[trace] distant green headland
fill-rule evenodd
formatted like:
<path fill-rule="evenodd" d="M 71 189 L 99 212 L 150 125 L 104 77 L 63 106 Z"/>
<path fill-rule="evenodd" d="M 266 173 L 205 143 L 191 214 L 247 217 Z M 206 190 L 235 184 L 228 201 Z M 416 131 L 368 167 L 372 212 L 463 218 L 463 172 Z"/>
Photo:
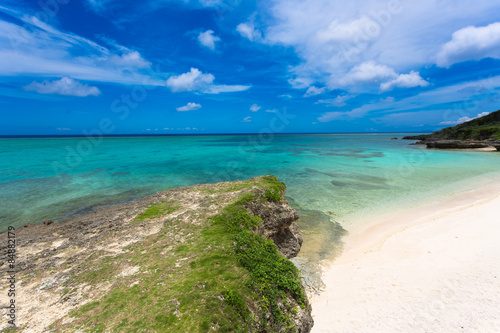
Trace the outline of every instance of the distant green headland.
<path fill-rule="evenodd" d="M 500 151 L 500 109 L 485 116 L 462 123 L 452 127 L 448 127 L 427 135 L 407 136 L 402 139 L 417 140 L 421 140 L 416 144 L 426 144 L 428 148 L 454 148 L 458 149 L 473 148 L 484 148 L 493 146 Z"/>

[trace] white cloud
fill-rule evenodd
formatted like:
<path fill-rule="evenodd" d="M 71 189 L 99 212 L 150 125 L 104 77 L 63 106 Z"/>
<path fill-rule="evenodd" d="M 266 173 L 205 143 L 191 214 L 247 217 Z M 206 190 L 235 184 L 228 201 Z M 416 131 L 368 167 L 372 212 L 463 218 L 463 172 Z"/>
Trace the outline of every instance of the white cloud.
<path fill-rule="evenodd" d="M 172 76 L 166 80 L 166 84 L 173 92 L 190 91 L 198 91 L 202 93 L 212 94 L 216 94 L 224 92 L 235 92 L 247 90 L 251 86 L 239 85 L 219 85 L 213 84 L 215 77 L 211 74 L 204 74 L 196 68 L 191 68 L 189 72 L 176 76 Z"/>
<path fill-rule="evenodd" d="M 242 23 L 237 26 L 236 30 L 244 37 L 250 40 L 251 41 L 258 41 L 262 39 L 262 35 L 260 31 L 256 29 L 252 23 Z"/>
<path fill-rule="evenodd" d="M 214 35 L 214 31 L 212 30 L 208 30 L 204 32 L 201 32 L 198 36 L 198 40 L 200 44 L 212 50 L 215 50 L 215 43 L 221 40 L 221 38 L 217 36 Z"/>
<path fill-rule="evenodd" d="M 319 88 L 318 88 L 314 86 L 310 86 L 307 90 L 303 97 L 307 97 L 319 95 L 324 93 L 326 89 L 325 87 Z"/>
<path fill-rule="evenodd" d="M 209 94 L 216 94 L 228 92 L 238 92 L 247 90 L 252 86 L 246 85 L 211 85 L 205 90 L 201 91 L 201 92 Z"/>
<path fill-rule="evenodd" d="M 327 99 L 319 100 L 315 103 L 323 104 L 327 104 L 328 106 L 332 106 L 341 107 L 346 105 L 346 101 L 354 97 L 353 95 L 340 95 L 335 98 L 331 99 Z"/>
<path fill-rule="evenodd" d="M 379 89 L 380 83 L 394 78 L 401 73 L 408 73 L 412 70 L 418 70 L 424 66 L 433 63 L 441 45 L 447 41 L 453 32 L 467 25 L 474 25 L 497 21 L 500 3 L 487 0 L 478 0 L 473 2 L 462 0 L 383 1 L 377 0 L 353 0 L 348 2 L 319 0 L 275 0 L 263 3 L 262 8 L 265 12 L 255 18 L 263 17 L 262 22 L 256 21 L 255 26 L 263 27 L 261 43 L 292 48 L 301 60 L 299 64 L 291 67 L 290 72 L 293 76 L 311 80 L 308 86 L 317 83 L 328 84 L 329 89 L 342 88 L 344 83 L 352 84 L 352 88 L 374 92 Z M 391 70 L 386 70 L 387 77 L 361 78 L 364 86 L 356 86 L 356 76 L 350 71 L 370 61 L 389 66 Z"/>
<path fill-rule="evenodd" d="M 395 102 L 395 98 L 391 96 L 389 96 L 385 98 L 380 100 L 381 102 L 386 103 L 391 103 Z"/>
<path fill-rule="evenodd" d="M 336 119 L 348 120 L 365 116 L 370 113 L 370 119 L 376 122 L 385 124 L 396 125 L 400 124 L 403 120 L 420 121 L 427 118 L 427 125 L 434 126 L 440 122 L 447 121 L 451 121 L 455 122 L 457 118 L 463 117 L 464 113 L 472 113 L 479 109 L 486 110 L 494 110 L 498 109 L 498 101 L 500 97 L 500 75 L 484 79 L 461 83 L 422 92 L 410 97 L 399 99 L 390 103 L 386 100 L 382 100 L 366 104 L 350 111 L 344 111 L 326 112 L 317 119 L 324 122 Z M 443 109 L 443 104 L 448 104 L 452 106 Z"/>
<path fill-rule="evenodd" d="M 25 90 L 30 91 L 34 91 L 41 94 L 58 94 L 62 95 L 83 97 L 90 96 L 97 96 L 102 92 L 96 87 L 85 85 L 71 78 L 67 77 L 64 77 L 59 80 L 50 81 L 44 80 L 42 83 L 34 82 L 24 87 Z"/>
<path fill-rule="evenodd" d="M 184 91 L 188 91 L 203 90 L 213 83 L 215 77 L 211 74 L 204 74 L 196 68 L 191 68 L 189 72 L 176 76 L 172 76 L 166 80 L 166 84 L 171 90 L 175 92 Z"/>
<path fill-rule="evenodd" d="M 251 104 L 250 111 L 255 112 L 257 112 L 260 108 L 261 110 L 261 106 L 257 105 L 258 104 L 253 104 L 252 106 Z"/>
<path fill-rule="evenodd" d="M 441 125 L 455 125 L 470 121 L 475 119 L 480 118 L 489 114 L 491 113 L 489 112 L 483 112 L 472 118 L 465 116 L 466 117 L 462 117 L 455 121 L 444 121 L 439 124 Z"/>
<path fill-rule="evenodd" d="M 181 107 L 177 107 L 176 110 L 181 112 L 188 111 L 196 110 L 201 108 L 201 105 L 196 103 L 189 102 L 187 105 Z"/>
<path fill-rule="evenodd" d="M 370 104 L 366 104 L 362 106 L 354 109 L 350 111 L 341 111 L 327 112 L 322 115 L 323 116 L 318 117 L 318 120 L 322 122 L 328 122 L 337 119 L 347 119 L 360 118 L 365 116 L 366 114 L 374 109 L 374 105 Z"/>
<path fill-rule="evenodd" d="M 340 118 L 346 114 L 347 113 L 343 112 L 336 111 L 334 112 L 328 112 L 317 118 L 321 122 L 327 122 Z"/>
<path fill-rule="evenodd" d="M 412 71 L 408 74 L 401 74 L 396 78 L 392 80 L 385 82 L 380 85 L 380 92 L 384 92 L 392 90 L 397 87 L 402 88 L 410 88 L 419 86 L 424 87 L 428 86 L 429 84 L 428 82 L 421 78 L 419 72 Z"/>
<path fill-rule="evenodd" d="M 8 15 L 12 16 L 11 20 L 0 20 L 0 75 L 7 76 L 34 76 L 59 77 L 68 76 L 74 79 L 129 84 L 160 85 L 164 81 L 157 78 L 162 73 L 154 73 L 151 69 L 151 63 L 144 59 L 138 51 L 131 50 L 125 47 L 120 47 L 114 42 L 105 42 L 113 47 L 111 49 L 103 46 L 93 41 L 75 34 L 58 30 L 34 17 L 3 10 Z"/>
<path fill-rule="evenodd" d="M 313 82 L 313 80 L 308 78 L 301 77 L 298 77 L 290 79 L 288 81 L 292 86 L 292 88 L 297 89 L 303 89 L 309 87 Z"/>
<path fill-rule="evenodd" d="M 118 55 L 111 55 L 108 60 L 111 63 L 115 65 L 120 67 L 131 68 L 147 68 L 151 66 L 151 63 L 142 58 L 138 51 L 131 51 Z"/>
<path fill-rule="evenodd" d="M 395 70 L 385 65 L 379 64 L 374 61 L 368 61 L 360 64 L 352 68 L 345 76 L 338 80 L 333 80 L 331 84 L 335 87 L 347 86 L 360 84 L 373 83 L 378 83 L 383 80 L 388 78 L 397 77 Z"/>
<path fill-rule="evenodd" d="M 58 126 L 57 130 L 62 131 L 67 131 L 72 130 L 70 128 L 62 127 L 63 128 L 59 127 Z"/>
<path fill-rule="evenodd" d="M 243 122 L 251 122 L 252 117 L 250 116 L 245 117 L 242 121 Z"/>
<path fill-rule="evenodd" d="M 489 57 L 500 59 L 500 22 L 496 22 L 483 27 L 468 26 L 454 32 L 451 40 L 442 46 L 436 58 L 437 65 L 443 67 L 448 67 L 456 63 L 471 60 L 478 60 Z"/>
<path fill-rule="evenodd" d="M 293 97 L 292 95 L 288 94 L 284 94 L 276 96 L 283 99 L 292 99 Z"/>

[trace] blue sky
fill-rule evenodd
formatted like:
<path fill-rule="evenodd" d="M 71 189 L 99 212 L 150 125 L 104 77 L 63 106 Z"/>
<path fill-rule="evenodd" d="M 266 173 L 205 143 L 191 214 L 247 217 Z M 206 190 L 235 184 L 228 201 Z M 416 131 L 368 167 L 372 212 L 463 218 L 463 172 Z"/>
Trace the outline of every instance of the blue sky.
<path fill-rule="evenodd" d="M 0 0 L 0 135 L 55 134 L 79 134 L 100 131 L 106 134 L 175 134 L 287 132 L 415 132 L 436 130 L 499 109 L 500 75 L 500 3 L 495 1 L 432 0 L 404 1 L 353 0 L 349 1 L 317 0 L 270 0 L 266 1 L 212 0 L 60 0 L 22 1 Z"/>

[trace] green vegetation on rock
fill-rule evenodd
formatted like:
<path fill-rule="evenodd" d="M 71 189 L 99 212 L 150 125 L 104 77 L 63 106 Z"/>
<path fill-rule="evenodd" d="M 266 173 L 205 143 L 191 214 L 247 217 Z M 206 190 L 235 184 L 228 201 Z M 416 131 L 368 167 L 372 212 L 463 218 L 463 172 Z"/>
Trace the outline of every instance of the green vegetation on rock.
<path fill-rule="evenodd" d="M 487 115 L 452 127 L 448 127 L 428 135 L 426 139 L 461 140 L 477 140 L 481 141 L 488 140 L 500 140 L 500 109 Z"/>
<path fill-rule="evenodd" d="M 306 308 L 306 300 L 300 281 L 299 271 L 290 261 L 280 254 L 275 243 L 253 232 L 262 226 L 262 218 L 252 215 L 246 206 L 257 203 L 273 207 L 283 200 L 285 185 L 272 176 L 254 178 L 243 182 L 223 183 L 196 187 L 190 192 L 200 196 L 198 209 L 193 209 L 181 200 L 176 201 L 168 200 L 148 206 L 144 212 L 133 219 L 135 227 L 147 220 L 165 221 L 161 230 L 125 247 L 123 251 L 113 256 L 104 256 L 103 250 L 92 253 L 65 282 L 61 290 L 61 298 L 71 298 L 79 291 L 81 286 L 89 286 L 102 293 L 70 312 L 68 320 L 57 320 L 51 327 L 56 332 L 277 332 L 297 332 L 292 316 Z M 210 209 L 214 195 L 220 208 L 215 214 Z M 172 212 L 176 212 L 176 216 L 169 217 Z"/>
<path fill-rule="evenodd" d="M 149 219 L 156 218 L 172 213 L 178 209 L 179 207 L 173 205 L 173 203 L 167 202 L 159 202 L 161 203 L 154 204 L 148 207 L 145 211 L 145 212 L 140 215 L 136 217 L 135 221 L 140 221 L 145 219 Z"/>

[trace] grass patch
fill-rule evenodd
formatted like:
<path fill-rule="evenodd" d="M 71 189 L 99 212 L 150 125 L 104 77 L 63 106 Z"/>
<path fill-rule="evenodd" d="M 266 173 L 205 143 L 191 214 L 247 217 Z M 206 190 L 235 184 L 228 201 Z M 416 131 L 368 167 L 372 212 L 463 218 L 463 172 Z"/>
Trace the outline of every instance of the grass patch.
<path fill-rule="evenodd" d="M 235 183 L 233 182 L 223 183 L 219 183 L 217 188 L 214 186 L 203 188 L 199 191 L 202 193 L 209 194 L 216 194 L 234 192 L 240 191 L 240 190 L 251 187 L 252 185 L 250 182 L 246 181 L 244 182 Z"/>
<path fill-rule="evenodd" d="M 172 213 L 181 207 L 173 205 L 173 203 L 169 202 L 159 202 L 161 203 L 154 204 L 150 206 L 146 209 L 144 213 L 141 214 L 135 218 L 135 221 L 141 221 L 147 219 L 151 219 L 161 217 Z"/>
<path fill-rule="evenodd" d="M 74 321 L 70 324 L 62 324 L 62 320 L 55 323 L 54 328 L 56 332 L 72 332 L 77 330 L 95 332 L 203 332 L 294 331 L 291 321 L 278 305 L 290 294 L 299 304 L 304 305 L 304 296 L 301 288 L 298 271 L 293 264 L 282 256 L 273 242 L 251 232 L 263 220 L 250 214 L 244 206 L 253 200 L 262 200 L 262 193 L 267 190 L 283 192 L 285 186 L 274 177 L 260 178 L 230 188 L 235 191 L 255 187 L 253 191 L 242 194 L 217 215 L 202 223 L 185 224 L 198 213 L 194 211 L 183 212 L 184 218 L 167 223 L 159 233 L 150 236 L 126 248 L 126 252 L 111 258 L 102 258 L 99 252 L 89 257 L 81 274 L 69 280 L 64 293 L 83 282 L 98 286 L 102 283 L 113 283 L 108 293 L 98 300 L 89 303 L 69 313 Z M 177 209 L 172 203 L 161 203 L 150 206 L 140 217 L 144 219 L 161 216 Z M 136 274 L 113 279 L 126 267 L 141 266 Z M 271 313 L 271 321 L 267 325 L 266 312 Z"/>

